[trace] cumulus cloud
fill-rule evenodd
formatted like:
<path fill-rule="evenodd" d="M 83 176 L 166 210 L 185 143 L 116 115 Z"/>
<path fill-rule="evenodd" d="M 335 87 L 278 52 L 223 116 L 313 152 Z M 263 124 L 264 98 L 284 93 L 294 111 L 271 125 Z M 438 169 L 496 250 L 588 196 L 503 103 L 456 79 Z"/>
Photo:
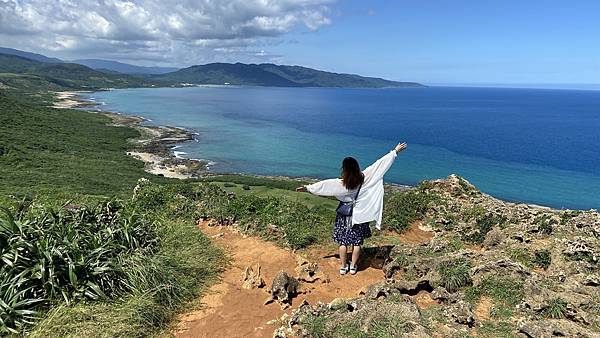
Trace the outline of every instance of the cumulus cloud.
<path fill-rule="evenodd" d="M 0 45 L 40 52 L 49 52 L 61 56 L 110 58 L 141 63 L 168 63 L 180 65 L 216 61 L 244 61 L 249 62 L 280 57 L 264 51 L 267 47 L 284 41 L 283 35 L 299 27 L 313 31 L 330 24 L 330 5 L 336 0 L 133 0 L 129 1 L 117 0 L 80 1 L 74 0 L 0 0 Z"/>

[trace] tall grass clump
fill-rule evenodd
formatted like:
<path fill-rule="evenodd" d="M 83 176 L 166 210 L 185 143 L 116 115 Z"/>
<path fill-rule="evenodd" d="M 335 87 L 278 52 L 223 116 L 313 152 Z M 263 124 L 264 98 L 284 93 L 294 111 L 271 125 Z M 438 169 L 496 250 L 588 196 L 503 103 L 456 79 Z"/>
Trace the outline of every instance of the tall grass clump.
<path fill-rule="evenodd" d="M 437 270 L 440 275 L 440 281 L 441 285 L 451 292 L 454 292 L 461 288 L 472 284 L 472 280 L 470 274 L 471 265 L 469 261 L 463 258 L 453 260 L 444 262 L 443 262 L 438 265 Z"/>
<path fill-rule="evenodd" d="M 0 220 L 0 256 L 2 263 L 0 270 L 0 330 L 4 333 L 26 333 L 32 337 L 101 336 L 150 336 L 162 330 L 189 301 L 195 299 L 204 287 L 213 280 L 226 262 L 223 255 L 197 227 L 195 221 L 205 213 L 219 214 L 223 208 L 223 192 L 208 185 L 159 185 L 143 180 L 136 189 L 132 198 L 127 201 L 110 200 L 91 206 L 71 206 L 67 208 L 55 209 L 38 205 L 28 206 L 23 204 L 4 210 Z"/>
<path fill-rule="evenodd" d="M 19 332 L 37 317 L 40 311 L 57 302 L 70 303 L 74 301 L 106 299 L 131 290 L 127 270 L 138 268 L 128 260 L 135 255 L 151 255 L 156 249 L 159 241 L 153 224 L 145 220 L 137 213 L 118 201 L 107 201 L 94 206 L 69 209 L 55 209 L 26 206 L 22 203 L 12 209 L 2 208 L 0 215 L 0 258 L 2 262 L 0 269 L 0 332 Z"/>

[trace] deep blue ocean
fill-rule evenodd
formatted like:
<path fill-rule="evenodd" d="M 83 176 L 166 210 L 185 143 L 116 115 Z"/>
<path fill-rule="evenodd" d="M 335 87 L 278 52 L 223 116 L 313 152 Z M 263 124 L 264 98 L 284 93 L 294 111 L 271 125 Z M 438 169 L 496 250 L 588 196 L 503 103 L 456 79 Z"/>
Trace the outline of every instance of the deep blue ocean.
<path fill-rule="evenodd" d="M 152 124 L 185 127 L 198 133 L 197 141 L 183 144 L 176 149 L 181 156 L 213 161 L 210 171 L 317 177 L 338 177 L 341 160 L 346 156 L 355 156 L 364 168 L 395 146 L 398 141 L 408 141 L 408 150 L 400 155 L 386 177 L 387 181 L 413 185 L 424 179 L 441 178 L 453 173 L 463 176 L 485 192 L 504 200 L 528 202 L 560 208 L 600 209 L 600 91 L 536 89 L 428 87 L 424 88 L 373 89 L 230 87 L 126 89 L 87 94 L 96 101 L 106 103 L 101 109 L 150 118 Z"/>

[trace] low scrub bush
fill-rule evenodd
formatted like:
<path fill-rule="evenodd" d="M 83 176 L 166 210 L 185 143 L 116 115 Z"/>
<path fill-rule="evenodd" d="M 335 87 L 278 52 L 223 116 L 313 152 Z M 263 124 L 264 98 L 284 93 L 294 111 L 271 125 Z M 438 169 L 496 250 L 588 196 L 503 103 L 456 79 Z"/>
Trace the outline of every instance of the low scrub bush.
<path fill-rule="evenodd" d="M 533 262 L 534 266 L 537 266 L 546 269 L 550 266 L 551 262 L 551 254 L 549 251 L 544 249 L 545 250 L 539 250 L 534 253 Z"/>
<path fill-rule="evenodd" d="M 548 235 L 552 234 L 553 230 L 553 225 L 557 224 L 559 222 L 555 220 L 555 219 L 548 215 L 543 215 L 534 219 L 534 224 L 538 225 L 538 229 L 539 233 Z"/>
<path fill-rule="evenodd" d="M 475 230 L 471 233 L 464 236 L 464 239 L 469 242 L 479 244 L 483 243 L 488 232 L 492 230 L 495 227 L 503 228 L 507 221 L 506 217 L 492 213 L 479 214 L 481 215 L 476 216 L 475 221 Z"/>
<path fill-rule="evenodd" d="M 572 219 L 578 216 L 584 212 L 580 210 L 564 210 L 566 211 L 562 211 L 560 215 L 560 223 L 562 224 L 566 224 Z"/>
<path fill-rule="evenodd" d="M 440 275 L 441 279 L 440 278 L 441 285 L 451 292 L 454 292 L 463 287 L 470 285 L 472 281 L 470 274 L 471 265 L 469 261 L 461 258 L 456 260 L 443 262 L 438 265 L 437 270 Z"/>
<path fill-rule="evenodd" d="M 411 223 L 424 216 L 430 203 L 436 201 L 439 197 L 427 191 L 427 183 L 422 183 L 418 188 L 406 191 L 388 194 L 386 196 L 385 206 L 383 218 L 383 222 L 397 232 L 402 232 L 409 228 Z"/>
<path fill-rule="evenodd" d="M 566 314 L 567 310 L 567 303 L 563 299 L 559 298 L 555 298 L 550 300 L 543 308 L 541 312 L 542 316 L 546 318 L 559 319 L 564 318 Z"/>

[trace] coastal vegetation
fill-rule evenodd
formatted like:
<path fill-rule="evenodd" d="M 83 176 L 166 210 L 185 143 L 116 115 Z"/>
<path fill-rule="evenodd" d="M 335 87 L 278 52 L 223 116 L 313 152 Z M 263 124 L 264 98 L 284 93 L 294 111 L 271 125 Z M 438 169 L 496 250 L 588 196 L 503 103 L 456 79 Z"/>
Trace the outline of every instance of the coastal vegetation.
<path fill-rule="evenodd" d="M 6 91 L 0 91 L 0 132 L 2 136 L 0 141 L 0 195 L 4 198 L 9 195 L 24 196 L 35 194 L 41 196 L 51 196 L 53 200 L 61 197 L 71 200 L 76 195 L 91 197 L 114 196 L 125 197 L 139 178 L 149 176 L 143 169 L 143 163 L 124 155 L 129 146 L 128 140 L 139 136 L 139 132 L 131 128 L 123 127 L 109 127 L 110 119 L 98 114 L 84 113 L 74 110 L 61 110 L 48 107 L 49 102 L 54 98 L 49 95 L 32 95 L 19 91 Z"/>
<path fill-rule="evenodd" d="M 0 89 L 0 256 L 0 335 L 121 337 L 169 335 L 177 313 L 198 307 L 197 299 L 228 265 L 227 254 L 200 230 L 198 223 L 227 226 L 247 236 L 256 236 L 298 253 L 328 244 L 336 200 L 293 192 L 296 187 L 311 180 L 243 175 L 209 175 L 183 181 L 147 174 L 143 163 L 126 154 L 140 144 L 133 141 L 144 136 L 137 128 L 116 125 L 108 115 L 75 110 L 50 108 L 54 94 L 35 89 L 37 85 L 5 86 Z M 290 316 L 278 321 L 280 338 L 286 332 L 305 337 L 429 336 L 435 332 L 448 336 L 543 336 L 556 332 L 565 336 L 592 336 L 600 332 L 598 284 L 598 234 L 600 215 L 595 211 L 563 211 L 500 201 L 479 191 L 465 179 L 453 175 L 448 178 L 424 182 L 412 189 L 386 188 L 383 232 L 374 232 L 375 248 L 364 248 L 380 260 L 381 282 L 366 286 L 356 297 L 325 304 L 294 304 Z"/>

